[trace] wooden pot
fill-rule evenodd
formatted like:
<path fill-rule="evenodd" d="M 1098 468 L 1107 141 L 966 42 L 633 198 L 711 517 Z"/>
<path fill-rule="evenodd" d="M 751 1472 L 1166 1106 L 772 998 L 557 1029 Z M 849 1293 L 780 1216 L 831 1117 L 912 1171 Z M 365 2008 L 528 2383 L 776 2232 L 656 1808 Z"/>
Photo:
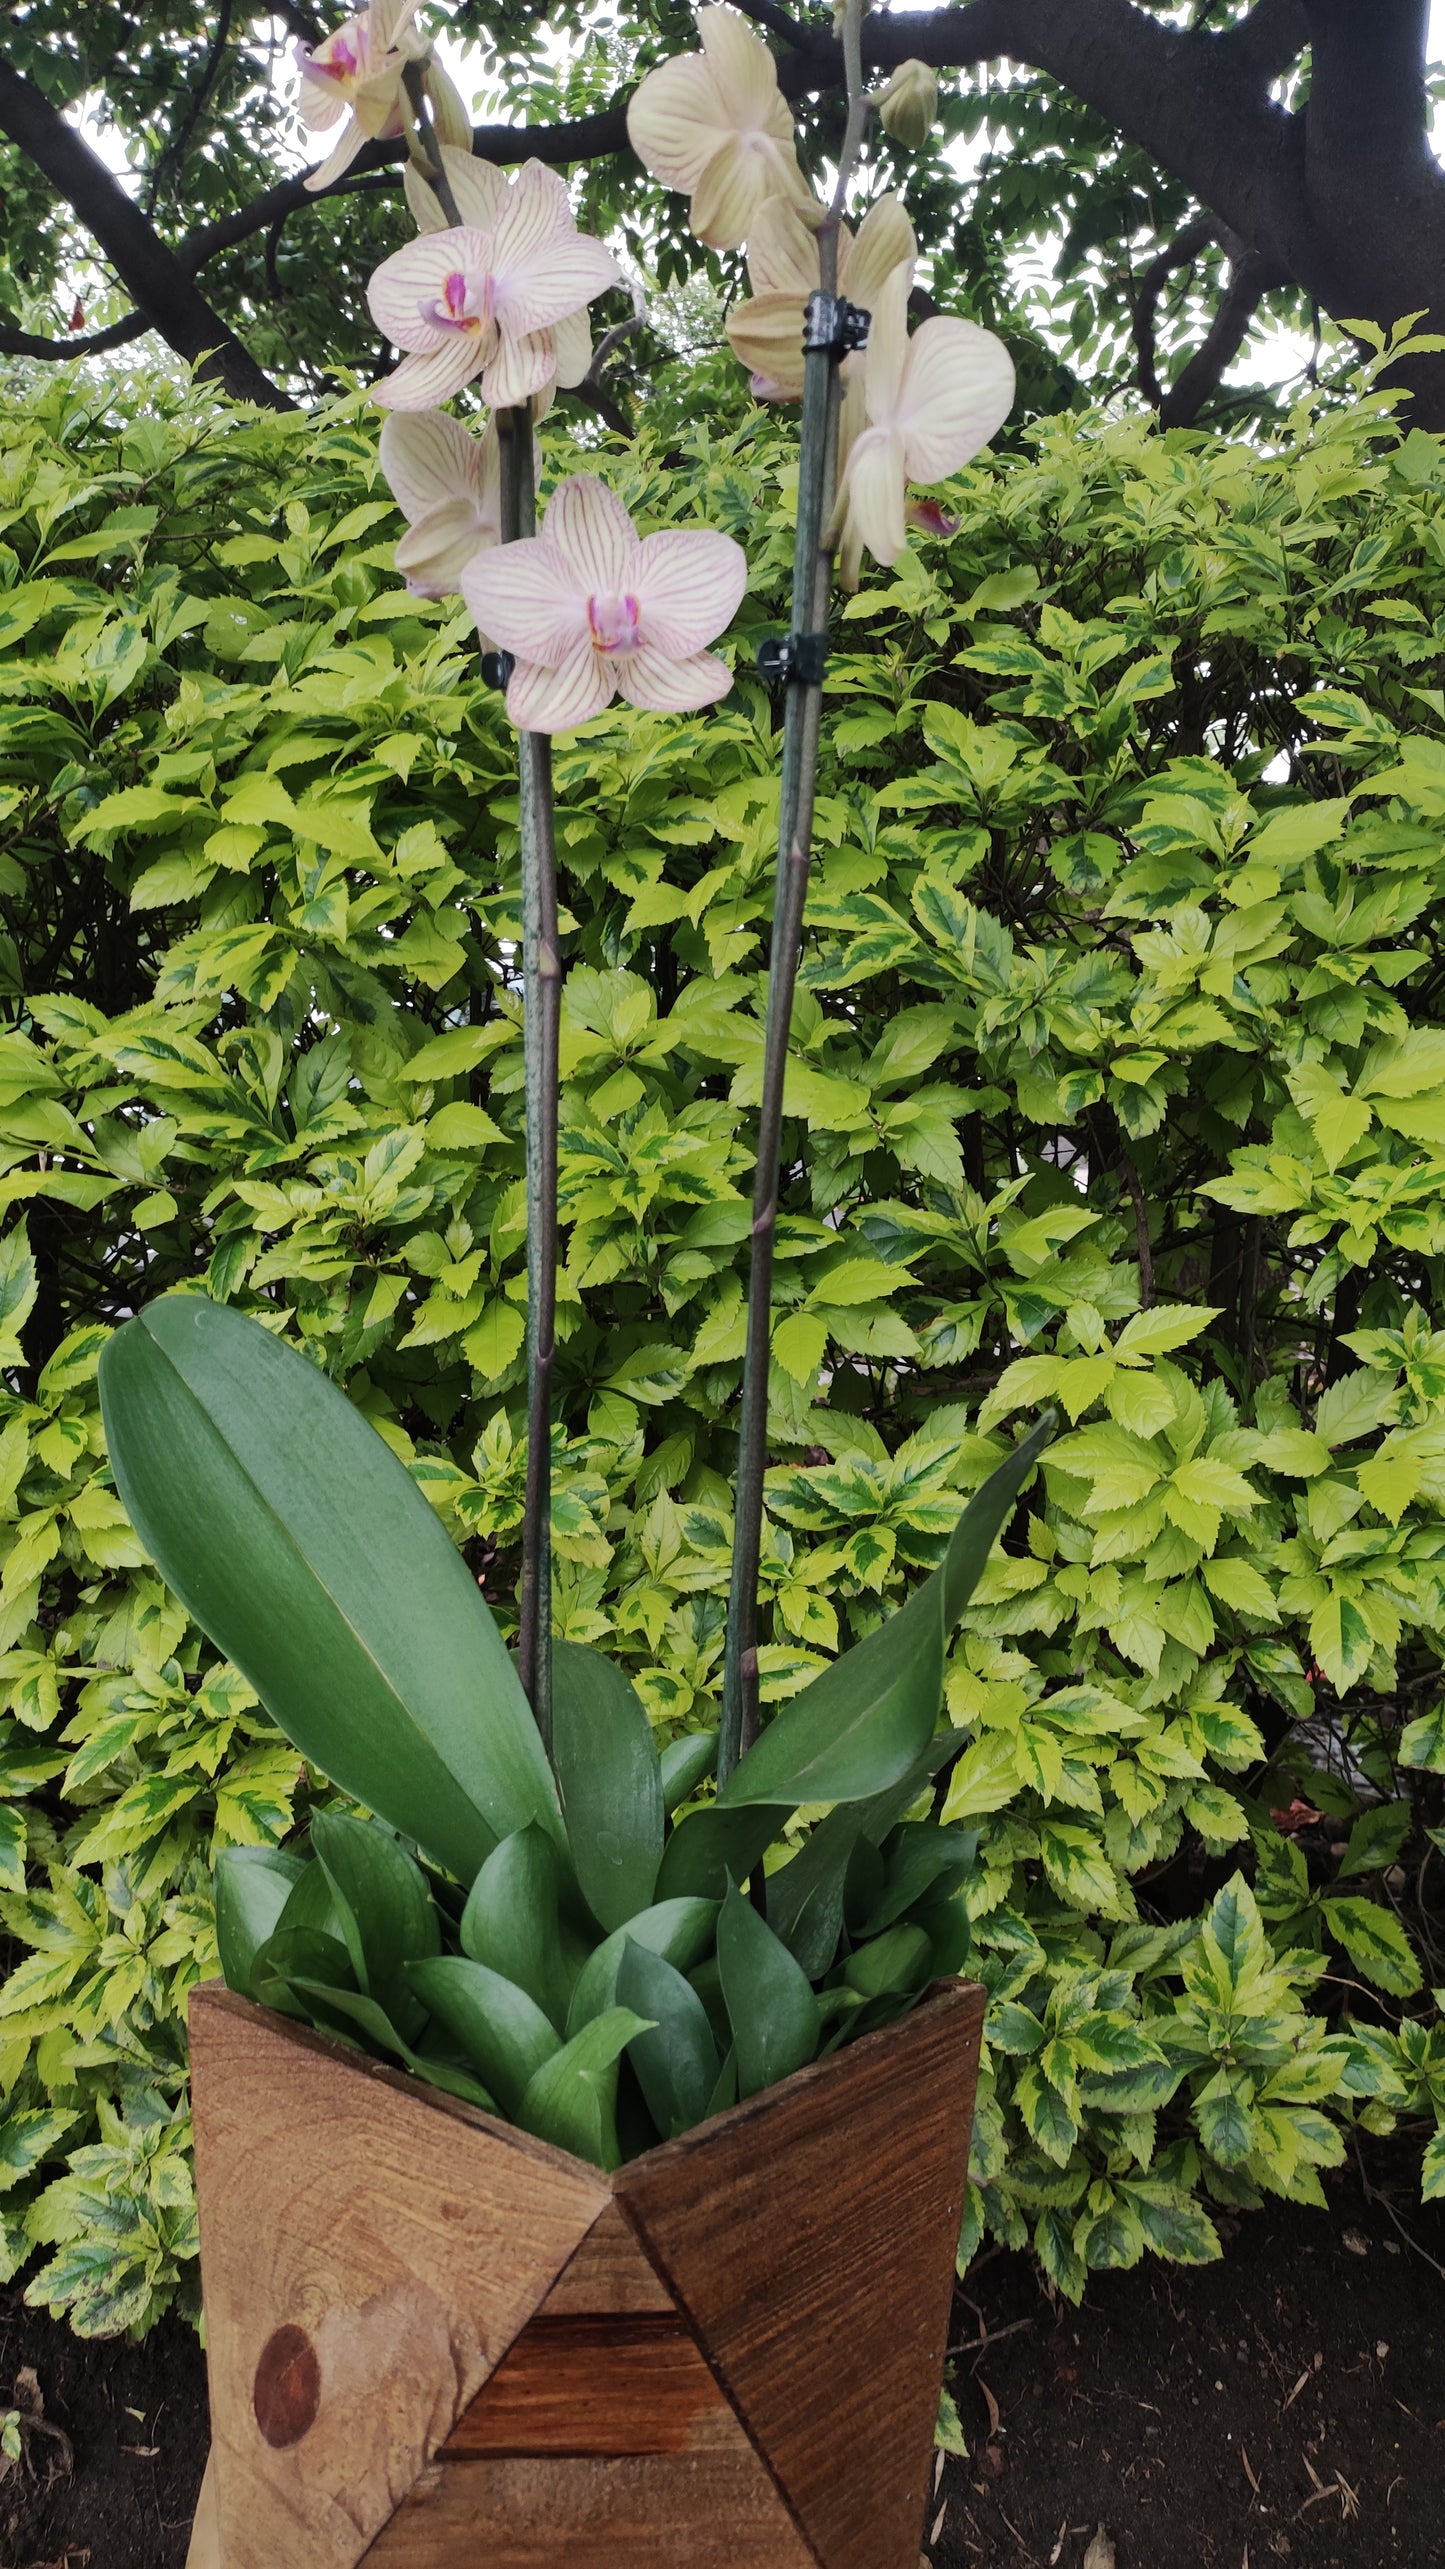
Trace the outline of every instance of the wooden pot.
<path fill-rule="evenodd" d="M 969 2143 L 984 1995 L 974 1984 L 942 1982 L 914 2012 L 610 2175 L 210 1983 L 194 1991 L 189 2015 L 213 2449 L 190 2555 L 194 2569 L 573 2569 L 917 2569 Z"/>

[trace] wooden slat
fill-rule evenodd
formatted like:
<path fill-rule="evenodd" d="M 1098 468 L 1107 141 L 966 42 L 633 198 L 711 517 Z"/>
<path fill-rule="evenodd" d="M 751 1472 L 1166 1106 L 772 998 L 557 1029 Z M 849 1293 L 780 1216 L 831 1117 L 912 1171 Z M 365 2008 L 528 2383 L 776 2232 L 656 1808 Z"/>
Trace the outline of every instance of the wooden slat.
<path fill-rule="evenodd" d="M 610 2201 L 561 2273 L 541 2308 L 546 2314 L 645 2311 L 675 2313 L 676 2304 L 647 2259 L 618 2205 Z"/>
<path fill-rule="evenodd" d="M 608 2203 L 607 2181 L 572 2158 L 212 1985 L 193 1993 L 190 2013 L 198 2187 L 221 2561 L 230 2569 L 353 2569 Z"/>
<path fill-rule="evenodd" d="M 207 2462 L 200 2490 L 187 2553 L 186 2569 L 223 2569 L 220 2545 L 219 2515 L 216 2491 L 216 2475 L 214 2455 Z"/>
<path fill-rule="evenodd" d="M 797 2533 L 767 2474 L 734 2421 L 729 2448 L 696 2454 L 615 2459 L 499 2459 L 443 2463 L 419 2481 L 365 2558 L 370 2569 L 564 2569 L 818 2569 L 814 2555 Z M 894 2569 L 878 2560 L 872 2569 Z"/>
<path fill-rule="evenodd" d="M 678 2314 L 649 2313 L 538 2316 L 529 2323 L 441 2448 L 440 2459 L 482 2454 L 618 2456 L 679 2453 L 701 2448 L 722 2412 L 731 2420 L 723 2394 Z"/>
<path fill-rule="evenodd" d="M 692 2320 L 710 2360 L 772 2469 L 824 2569 L 915 2569 L 919 2548 L 964 2183 L 984 1994 L 975 1985 L 947 1983 L 907 2019 L 618 2171 L 612 2186 Z"/>

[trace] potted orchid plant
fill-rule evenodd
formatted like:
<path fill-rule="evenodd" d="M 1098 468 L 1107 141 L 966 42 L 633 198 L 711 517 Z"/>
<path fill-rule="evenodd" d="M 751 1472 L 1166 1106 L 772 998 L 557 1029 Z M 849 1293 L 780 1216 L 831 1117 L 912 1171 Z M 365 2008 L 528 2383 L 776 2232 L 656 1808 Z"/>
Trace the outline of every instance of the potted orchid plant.
<path fill-rule="evenodd" d="M 854 234 L 843 219 L 873 113 L 916 131 L 931 76 L 909 65 L 876 102 L 862 88 L 859 0 L 844 0 L 848 122 L 830 202 L 813 195 L 766 44 L 726 5 L 700 10 L 701 47 L 648 75 L 628 114 L 633 145 L 714 248 L 747 247 L 752 292 L 728 327 L 760 397 L 802 403 L 792 629 L 759 657 L 784 690 L 781 817 L 753 1222 L 727 1655 L 718 1729 L 659 1747 L 621 1666 L 552 1637 L 548 1469 L 557 1253 L 558 915 L 549 742 L 612 704 L 694 712 L 727 694 L 733 672 L 716 651 L 748 581 L 743 548 L 706 527 L 638 529 L 600 475 L 559 480 L 535 529 L 536 419 L 592 362 L 588 304 L 619 275 L 610 251 L 577 230 L 563 181 L 535 162 L 511 179 L 472 156 L 462 106 L 414 24 L 415 0 L 381 0 L 302 59 L 311 121 L 349 120 L 313 184 L 329 184 L 367 137 L 404 131 L 416 237 L 371 278 L 370 308 L 401 360 L 378 386 L 382 465 L 409 525 L 397 561 L 416 589 L 465 598 L 518 737 L 524 909 L 529 1455 L 516 1658 L 418 1486 L 360 1413 L 277 1329 L 183 1290 L 123 1326 L 102 1356 L 101 1392 L 117 1487 L 164 1577 L 308 1762 L 362 1809 L 317 1811 L 307 1847 L 228 1850 L 215 1880 L 224 1988 L 198 1991 L 192 2013 L 198 2187 L 215 2447 L 193 2561 L 445 2562 L 485 2552 L 541 2564 L 577 2544 L 589 2563 L 902 2568 L 916 2557 L 967 2149 L 982 1995 L 965 1983 L 972 1835 L 948 1820 L 948 1774 L 962 1739 L 939 1725 L 947 1642 L 1049 1431 L 1035 1428 L 972 1497 L 933 1572 L 901 1608 L 759 1726 L 757 1605 L 783 1084 L 807 884 L 831 585 L 903 550 L 911 485 L 957 470 L 1007 416 L 1013 373 L 999 343 L 961 319 L 907 326 L 916 244 L 901 202 L 879 196 Z M 473 386 L 489 414 L 481 434 L 440 407 Z"/>

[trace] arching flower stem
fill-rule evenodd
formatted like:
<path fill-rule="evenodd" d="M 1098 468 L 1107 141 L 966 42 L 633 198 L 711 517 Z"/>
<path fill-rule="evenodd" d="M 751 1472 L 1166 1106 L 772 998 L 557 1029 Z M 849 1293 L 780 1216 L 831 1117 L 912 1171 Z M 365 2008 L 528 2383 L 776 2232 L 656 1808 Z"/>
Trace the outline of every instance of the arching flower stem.
<path fill-rule="evenodd" d="M 518 1666 L 545 1747 L 551 1752 L 551 1377 L 555 1352 L 556 1273 L 558 1250 L 558 1110 L 561 973 L 559 943 L 551 741 L 545 733 L 519 733 L 519 767 L 523 942 L 526 1183 L 528 1437 L 523 1526 Z M 534 446 L 530 404 L 497 414 L 501 454 L 501 532 L 503 544 L 532 536 L 535 530 Z"/>
<path fill-rule="evenodd" d="M 764 1481 L 767 1465 L 768 1388 L 784 1086 L 810 862 L 822 705 L 822 678 L 793 675 L 787 683 L 780 789 L 779 843 L 770 949 L 767 1015 L 752 1215 L 747 1326 L 739 1434 L 739 1456 L 717 1776 L 723 1785 L 757 1734 L 759 1715 L 757 1624 Z M 805 342 L 792 609 L 793 634 L 825 637 L 834 563 L 827 535 L 835 496 L 841 398 L 838 348 Z M 871 111 L 863 83 L 861 27 L 866 0 L 847 0 L 842 30 L 848 89 L 848 119 L 834 196 L 818 235 L 822 300 L 836 295 L 840 222 Z"/>
<path fill-rule="evenodd" d="M 426 93 L 424 63 L 409 61 L 402 75 L 412 117 L 411 156 L 422 176 L 435 193 L 451 225 L 460 227 L 463 222 L 448 176 Z"/>

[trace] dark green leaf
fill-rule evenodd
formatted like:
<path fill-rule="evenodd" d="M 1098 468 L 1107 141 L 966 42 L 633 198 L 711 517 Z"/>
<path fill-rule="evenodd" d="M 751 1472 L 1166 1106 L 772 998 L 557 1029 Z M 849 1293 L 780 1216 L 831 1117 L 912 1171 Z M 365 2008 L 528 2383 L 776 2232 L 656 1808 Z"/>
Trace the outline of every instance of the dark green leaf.
<path fill-rule="evenodd" d="M 345 1945 L 335 1937 L 316 1929 L 282 1925 L 259 1949 L 252 1965 L 251 1991 L 259 2002 L 288 2015 L 306 2015 L 310 2012 L 294 1995 L 292 1983 L 347 1989 L 354 1987 L 353 1966 Z"/>
<path fill-rule="evenodd" d="M 568 2037 L 616 2002 L 618 1969 L 628 1940 L 655 1952 L 681 1972 L 689 1973 L 709 1950 L 713 1942 L 718 1911 L 717 1901 L 693 1897 L 681 1897 L 660 1902 L 639 1914 L 595 1949 L 581 1969 L 572 1995 L 566 2027 Z"/>
<path fill-rule="evenodd" d="M 625 2007 L 613 2007 L 590 2022 L 532 2075 L 515 2117 L 523 2129 L 602 2168 L 611 2169 L 620 2164 L 616 2120 L 616 2089 L 620 2056 L 636 2035 L 647 2030 L 645 2022 Z"/>
<path fill-rule="evenodd" d="M 316 1812 L 311 1829 L 311 1842 L 341 1908 L 348 1947 L 359 1986 L 388 2012 L 406 2040 L 420 2032 L 421 2016 L 404 1976 L 403 1964 L 437 1953 L 440 1940 L 439 1923 L 427 1883 L 418 1865 L 384 1828 L 339 1811 Z"/>
<path fill-rule="evenodd" d="M 845 1802 L 876 1794 L 905 1775 L 932 1735 L 941 1707 L 945 1648 L 1016 1498 L 1052 1434 L 1053 1418 L 1047 1415 L 994 1472 L 965 1509 L 941 1565 L 894 1616 L 839 1658 L 782 1708 L 736 1769 L 718 1798 L 724 1810 L 759 1803 L 793 1807 L 805 1801 Z"/>
<path fill-rule="evenodd" d="M 250 1995 L 250 1974 L 259 1949 L 276 1930 L 290 1894 L 305 1868 L 300 1856 L 274 1847 L 247 1846 L 224 1849 L 217 1858 L 214 1875 L 216 1936 L 223 1975 L 229 1988 Z"/>
<path fill-rule="evenodd" d="M 929 1936 L 918 1926 L 901 1924 L 890 1927 L 880 1935 L 856 1948 L 843 1967 L 846 1984 L 867 1999 L 919 1989 L 932 1973 L 932 1951 Z"/>
<path fill-rule="evenodd" d="M 653 2021 L 649 2031 L 635 2035 L 628 2052 L 655 2124 L 668 2139 L 704 2120 L 719 2073 L 719 2055 L 702 2001 L 679 1971 L 655 1952 L 628 1939 L 618 1975 L 618 1997 L 622 2006 Z"/>
<path fill-rule="evenodd" d="M 813 2059 L 818 2047 L 820 2027 L 817 2003 L 805 1973 L 748 1899 L 734 1887 L 727 1892 L 718 1921 L 718 1966 L 737 2056 L 739 2096 L 745 2097 L 776 2084 Z"/>
<path fill-rule="evenodd" d="M 516 2118 L 527 2083 L 541 2065 L 561 2048 L 559 2036 L 541 2009 L 523 1988 L 476 1961 L 465 1957 L 439 1956 L 407 1964 L 406 1976 L 418 2000 L 447 2028 L 508 2117 Z"/>
<path fill-rule="evenodd" d="M 243 1671 L 300 1754 L 460 1878 L 470 1880 L 496 1841 L 533 1821 L 558 1830 L 555 1790 L 520 1683 L 475 1583 L 420 1489 L 368 1422 L 317 1368 L 259 1324 L 191 1292 L 169 1295 L 117 1331 L 100 1358 L 101 1395 L 110 1454 L 123 1504 L 164 1577 L 217 1647 Z"/>
<path fill-rule="evenodd" d="M 779 1829 L 775 1813 L 766 1806 L 725 1811 L 712 1804 L 688 1814 L 668 1838 L 655 1888 L 659 1901 L 680 1896 L 697 1896 L 721 1901 L 730 1883 L 746 1879 L 767 1851 Z"/>
<path fill-rule="evenodd" d="M 610 1933 L 651 1902 L 663 1851 L 664 1798 L 657 1748 L 645 1708 L 620 1665 L 596 1651 L 558 1641 L 553 1650 L 553 1752 L 573 1861 L 582 1893 L 599 1924 Z"/>
<path fill-rule="evenodd" d="M 467 1901 L 459 1929 L 464 1954 L 525 1990 L 560 2034 L 565 2025 L 574 1979 L 563 1936 L 560 1903 L 561 1874 L 555 1845 L 540 1827 L 533 1825 L 504 1839 L 481 1867 Z"/>
<path fill-rule="evenodd" d="M 715 1767 L 719 1732 L 712 1729 L 675 1739 L 662 1750 L 660 1760 L 664 1806 L 669 1816 L 689 1799 Z"/>

